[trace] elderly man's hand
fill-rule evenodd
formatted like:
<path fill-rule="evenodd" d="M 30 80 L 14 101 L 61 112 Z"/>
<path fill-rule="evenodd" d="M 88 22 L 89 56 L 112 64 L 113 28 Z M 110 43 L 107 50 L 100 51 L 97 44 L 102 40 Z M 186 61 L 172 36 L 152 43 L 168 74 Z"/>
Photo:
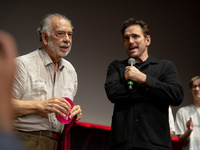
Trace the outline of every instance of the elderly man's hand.
<path fill-rule="evenodd" d="M 75 117 L 73 116 L 77 116 L 77 117 L 76 121 L 79 121 L 81 119 L 82 115 L 82 111 L 80 106 L 79 105 L 75 105 L 71 111 L 70 114 L 71 112 L 70 118 Z"/>

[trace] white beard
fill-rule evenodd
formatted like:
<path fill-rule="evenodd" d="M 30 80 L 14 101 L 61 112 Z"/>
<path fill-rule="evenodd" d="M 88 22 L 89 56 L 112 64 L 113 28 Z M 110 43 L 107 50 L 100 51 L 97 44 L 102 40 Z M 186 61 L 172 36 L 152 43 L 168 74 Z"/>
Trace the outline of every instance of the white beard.
<path fill-rule="evenodd" d="M 71 49 L 70 43 L 65 44 L 63 43 L 62 43 L 58 46 L 64 46 L 65 45 L 70 46 L 69 50 L 66 52 L 61 51 L 59 47 L 55 45 L 54 45 L 52 41 L 50 41 L 49 40 L 48 45 L 52 51 L 55 51 L 59 56 L 64 57 L 68 55 Z"/>

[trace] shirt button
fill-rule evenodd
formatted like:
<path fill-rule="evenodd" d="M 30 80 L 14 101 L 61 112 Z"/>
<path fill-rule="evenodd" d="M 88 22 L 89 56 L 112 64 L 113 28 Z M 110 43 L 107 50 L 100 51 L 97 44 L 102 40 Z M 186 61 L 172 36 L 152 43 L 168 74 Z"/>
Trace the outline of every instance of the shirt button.
<path fill-rule="evenodd" d="M 139 119 L 136 119 L 136 122 L 139 122 Z"/>
<path fill-rule="evenodd" d="M 54 119 L 56 118 L 52 119 L 52 128 L 54 128 L 55 129 L 57 125 L 56 119 Z"/>

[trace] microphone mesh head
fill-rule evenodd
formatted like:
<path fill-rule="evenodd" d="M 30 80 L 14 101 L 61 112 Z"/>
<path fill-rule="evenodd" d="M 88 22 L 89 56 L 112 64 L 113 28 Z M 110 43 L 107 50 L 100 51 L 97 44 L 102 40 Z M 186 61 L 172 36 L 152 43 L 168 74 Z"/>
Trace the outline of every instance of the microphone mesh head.
<path fill-rule="evenodd" d="M 128 61 L 128 65 L 132 65 L 131 66 L 135 65 L 135 63 L 136 63 L 134 58 L 129 58 Z"/>

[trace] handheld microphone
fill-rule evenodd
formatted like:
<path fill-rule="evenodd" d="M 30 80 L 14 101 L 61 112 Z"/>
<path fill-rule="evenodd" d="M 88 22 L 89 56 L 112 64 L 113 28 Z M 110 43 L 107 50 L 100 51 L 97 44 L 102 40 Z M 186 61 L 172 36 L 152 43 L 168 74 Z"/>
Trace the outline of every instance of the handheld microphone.
<path fill-rule="evenodd" d="M 133 66 L 135 65 L 135 59 L 133 58 L 129 58 L 128 61 L 128 65 Z M 134 81 L 128 80 L 128 84 L 127 82 L 128 86 L 128 89 L 131 90 L 134 83 L 132 82 Z"/>

